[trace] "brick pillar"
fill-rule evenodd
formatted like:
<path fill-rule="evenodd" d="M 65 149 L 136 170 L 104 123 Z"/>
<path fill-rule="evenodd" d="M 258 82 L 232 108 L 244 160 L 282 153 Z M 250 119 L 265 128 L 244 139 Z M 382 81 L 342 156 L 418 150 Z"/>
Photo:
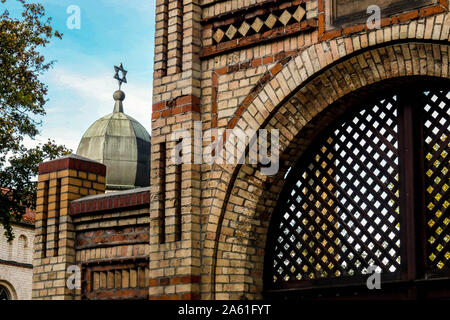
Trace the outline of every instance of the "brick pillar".
<path fill-rule="evenodd" d="M 69 203 L 84 196 L 104 193 L 105 187 L 106 168 L 103 164 L 75 155 L 70 155 L 52 161 L 41 163 L 39 168 L 35 232 L 35 239 L 33 263 L 33 299 L 63 299 L 68 300 L 73 299 L 76 290 L 70 290 L 66 285 L 67 278 L 72 274 L 66 274 L 67 267 L 75 264 L 75 232 L 69 212 Z"/>
<path fill-rule="evenodd" d="M 149 293 L 150 299 L 195 299 L 200 297 L 200 193 L 201 183 L 200 164 L 183 164 L 179 167 L 172 161 L 171 156 L 177 142 L 172 139 L 172 132 L 182 128 L 191 131 L 191 145 L 193 142 L 194 122 L 200 120 L 200 96 L 201 66 L 199 57 L 201 49 L 201 9 L 198 0 L 171 0 L 166 2 L 157 0 L 157 21 L 165 15 L 169 16 L 167 34 L 172 44 L 168 47 L 167 74 L 158 79 L 160 73 L 155 73 L 153 96 L 152 135 L 151 189 L 152 199 L 150 207 L 150 286 Z M 155 57 L 160 55 L 161 46 L 157 43 L 155 47 Z M 159 70 L 161 65 L 160 60 L 155 60 L 155 70 Z M 183 157 L 193 159 L 192 150 L 191 154 L 183 152 Z M 158 36 L 162 33 L 157 30 Z"/>

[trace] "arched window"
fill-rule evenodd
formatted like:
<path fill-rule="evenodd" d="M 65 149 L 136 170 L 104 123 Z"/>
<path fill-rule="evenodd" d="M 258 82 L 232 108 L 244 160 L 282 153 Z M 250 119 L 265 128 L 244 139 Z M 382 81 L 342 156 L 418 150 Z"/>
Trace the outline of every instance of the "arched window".
<path fill-rule="evenodd" d="M 0 286 L 0 301 L 5 300 L 10 300 L 12 299 L 11 296 L 10 292 L 7 289 L 7 288 L 1 285 Z"/>
<path fill-rule="evenodd" d="M 28 257 L 28 240 L 26 236 L 22 234 L 22 235 L 19 236 L 18 241 L 18 248 L 17 257 L 19 262 L 26 262 Z"/>
<path fill-rule="evenodd" d="M 411 282 L 415 286 L 423 279 L 450 277 L 450 260 L 449 166 L 450 96 L 449 87 L 424 86 L 422 82 L 420 86 L 408 86 L 390 91 L 377 92 L 369 101 L 359 102 L 318 136 L 289 173 L 272 218 L 266 250 L 264 277 L 266 294 L 287 296 L 294 294 L 295 298 L 367 293 L 366 281 L 372 271 L 380 272 L 383 286 L 396 294 L 410 294 Z M 398 288 L 403 284 L 404 292 Z"/>

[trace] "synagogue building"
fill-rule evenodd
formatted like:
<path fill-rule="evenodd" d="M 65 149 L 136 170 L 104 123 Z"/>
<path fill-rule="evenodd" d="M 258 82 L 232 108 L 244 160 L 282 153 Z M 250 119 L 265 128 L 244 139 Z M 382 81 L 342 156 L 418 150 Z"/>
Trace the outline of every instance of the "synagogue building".
<path fill-rule="evenodd" d="M 449 135 L 450 131 L 450 16 L 448 0 L 156 0 L 155 53 L 153 83 L 153 102 L 149 102 L 148 118 L 135 120 L 126 114 L 125 89 L 116 91 L 111 102 L 113 112 L 95 122 L 84 134 L 76 154 L 40 164 L 33 264 L 33 299 L 286 299 L 290 300 L 358 298 L 437 299 L 450 297 Z M 369 287 L 366 279 L 375 272 L 380 273 L 381 289 Z M 238 160 L 228 147 L 240 144 L 245 153 Z M 126 81 L 123 65 L 115 68 L 119 85 Z M 151 120 L 151 135 L 139 124 Z"/>

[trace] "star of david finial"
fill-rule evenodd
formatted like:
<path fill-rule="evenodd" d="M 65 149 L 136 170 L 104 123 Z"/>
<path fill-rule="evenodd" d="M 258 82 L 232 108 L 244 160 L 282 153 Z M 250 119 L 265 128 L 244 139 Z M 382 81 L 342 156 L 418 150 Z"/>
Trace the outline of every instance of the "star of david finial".
<path fill-rule="evenodd" d="M 118 66 L 114 66 L 115 73 L 114 78 L 115 79 L 118 81 L 119 85 L 119 91 L 121 88 L 122 83 L 127 83 L 127 81 L 126 76 L 127 72 L 124 68 L 122 63 L 119 63 L 121 64 L 117 67 Z M 122 76 L 119 75 L 120 71 L 122 74 Z"/>

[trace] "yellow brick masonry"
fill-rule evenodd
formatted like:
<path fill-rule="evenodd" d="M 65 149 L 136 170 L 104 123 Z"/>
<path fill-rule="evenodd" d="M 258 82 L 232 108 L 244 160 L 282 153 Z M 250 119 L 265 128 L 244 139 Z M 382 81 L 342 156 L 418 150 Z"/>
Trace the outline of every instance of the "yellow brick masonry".
<path fill-rule="evenodd" d="M 84 196 L 104 193 L 105 187 L 105 176 L 71 169 L 63 169 L 63 170 L 42 174 L 38 178 L 38 187 L 36 217 L 36 232 L 34 252 L 33 287 L 32 299 L 73 299 L 76 294 L 80 294 L 79 290 L 70 290 L 66 285 L 67 278 L 71 275 L 66 273 L 68 267 L 75 264 L 75 231 L 69 211 L 70 201 L 78 199 Z M 60 194 L 57 193 L 60 187 Z"/>
<path fill-rule="evenodd" d="M 321 111 L 341 97 L 359 88 L 388 79 L 404 76 L 431 76 L 448 78 L 450 14 L 445 13 L 390 26 L 368 32 L 364 32 L 323 42 L 313 41 L 293 55 L 291 60 L 281 68 L 252 100 L 236 121 L 236 128 L 244 129 L 276 128 L 280 130 L 281 156 L 287 158 L 285 167 L 292 165 L 301 153 L 301 145 L 297 146 L 300 151 L 293 155 L 288 154 L 293 150 L 287 147 L 293 143 L 297 133 Z M 269 180 L 251 166 L 236 167 L 227 165 L 208 166 L 204 164 L 203 173 L 202 215 L 207 222 L 202 230 L 202 277 L 201 286 L 202 298 L 232 299 L 261 297 L 264 249 L 269 217 L 264 220 L 259 219 L 262 212 L 270 216 L 282 185 L 270 183 L 277 178 Z M 287 98 L 296 97 L 297 104 L 290 103 Z M 266 181 L 272 190 L 263 189 Z M 274 69 L 273 63 L 266 70 Z M 237 104 L 245 100 L 245 95 Z M 404 43 L 389 44 L 395 41 Z M 264 128 L 262 123 L 268 123 Z"/>
<path fill-rule="evenodd" d="M 200 276 L 200 165 L 181 165 L 181 190 L 176 190 L 176 166 L 168 160 L 175 146 L 175 142 L 170 142 L 172 132 L 181 128 L 193 130 L 195 121 L 200 120 L 200 115 L 196 112 L 189 112 L 175 116 L 160 118 L 152 121 L 152 140 L 151 189 L 152 201 L 150 207 L 150 281 L 156 282 L 169 277 Z M 182 96 L 201 97 L 201 71 L 200 56 L 201 46 L 201 9 L 199 0 L 170 1 L 156 0 L 156 30 L 153 104 L 178 98 Z M 150 298 L 178 297 L 199 296 L 199 283 L 170 283 L 162 287 L 150 286 Z M 176 211 L 177 201 L 181 201 L 181 239 L 177 241 Z M 183 157 L 192 157 L 192 154 L 184 154 Z M 162 158 L 164 148 L 166 161 Z M 177 199 L 177 194 L 181 194 L 181 199 Z M 181 66 L 177 61 L 181 58 Z"/>
<path fill-rule="evenodd" d="M 427 16 L 411 15 L 412 20 L 400 19 L 377 30 L 355 32 L 342 37 L 342 30 L 323 42 L 317 27 L 268 42 L 249 43 L 245 48 L 233 49 L 224 54 L 201 57 L 201 48 L 210 44 L 211 29 L 203 28 L 205 18 L 218 17 L 235 9 L 259 5 L 260 0 L 231 0 L 227 1 L 199 0 L 156 0 L 155 64 L 153 103 L 159 114 L 152 119 L 151 201 L 149 212 L 150 236 L 149 246 L 136 247 L 137 252 L 100 250 L 89 248 L 75 253 L 73 222 L 68 214 L 69 202 L 89 194 L 103 193 L 104 179 L 89 172 L 66 170 L 39 175 L 33 297 L 41 299 L 71 299 L 80 293 L 65 289 L 65 269 L 77 259 L 90 260 L 149 254 L 149 299 L 223 299 L 260 298 L 263 288 L 264 249 L 270 216 L 282 187 L 285 170 L 294 163 L 312 140 L 300 137 L 299 133 L 314 131 L 334 118 L 333 102 L 357 90 L 386 80 L 409 76 L 449 78 L 449 46 L 450 14 L 433 11 Z M 282 162 L 279 174 L 272 177 L 263 176 L 256 166 L 185 164 L 178 167 L 169 160 L 177 142 L 170 139 L 173 131 L 183 128 L 193 133 L 194 122 L 202 120 L 204 132 L 212 127 L 248 129 L 279 129 Z M 321 2 L 307 0 L 308 19 L 320 18 Z M 79 228 L 94 228 L 108 222 L 93 219 L 79 222 Z M 132 226 L 139 219 L 124 216 L 121 223 Z M 193 153 L 183 153 L 184 160 L 193 158 Z M 108 285 L 108 277 L 98 280 Z M 62 191 L 59 197 L 56 191 L 59 187 Z M 178 213 L 182 221 L 178 225 Z"/>

